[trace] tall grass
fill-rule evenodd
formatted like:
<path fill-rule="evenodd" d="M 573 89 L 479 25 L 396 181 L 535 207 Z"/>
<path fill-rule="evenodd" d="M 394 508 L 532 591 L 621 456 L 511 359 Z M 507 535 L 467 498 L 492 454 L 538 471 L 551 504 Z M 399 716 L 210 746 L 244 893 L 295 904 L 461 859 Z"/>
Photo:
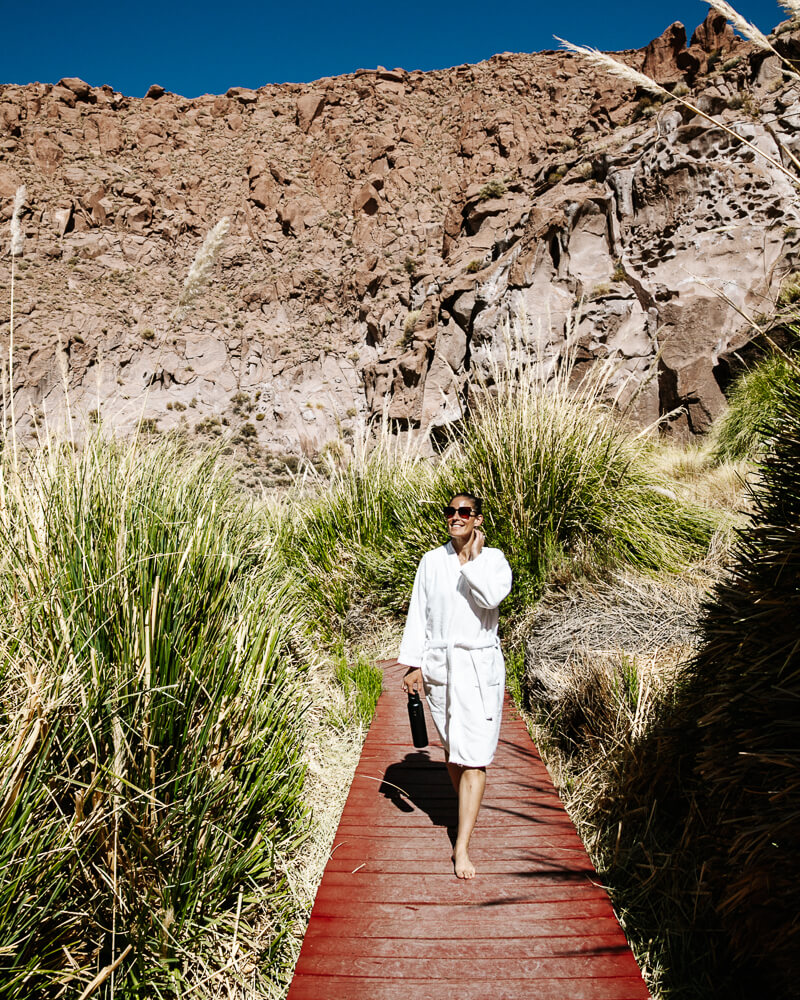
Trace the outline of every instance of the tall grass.
<path fill-rule="evenodd" d="M 673 569 L 705 550 L 716 522 L 698 506 L 678 500 L 668 479 L 655 473 L 646 459 L 650 443 L 646 435 L 635 436 L 608 398 L 608 382 L 613 367 L 599 364 L 596 372 L 577 383 L 569 360 L 553 378 L 545 381 L 537 363 L 517 360 L 513 369 L 496 367 L 491 388 L 483 388 L 472 417 L 439 473 L 448 493 L 465 480 L 487 501 L 487 536 L 509 555 L 517 583 L 518 603 L 540 596 L 549 577 L 564 566 L 597 571 L 628 563 L 648 570 Z"/>
<path fill-rule="evenodd" d="M 791 379 L 798 363 L 790 357 L 776 353 L 768 356 L 737 379 L 728 397 L 728 408 L 715 422 L 712 429 L 712 452 L 714 460 L 720 463 L 758 457 L 765 447 L 770 427 L 780 409 L 783 386 Z"/>
<path fill-rule="evenodd" d="M 484 498 L 487 543 L 502 548 L 512 564 L 516 582 L 513 600 L 518 608 L 537 598 L 553 574 L 599 572 L 626 562 L 650 570 L 671 569 L 704 553 L 717 522 L 706 510 L 676 498 L 668 478 L 653 471 L 648 456 L 649 442 L 634 437 L 613 407 L 604 402 L 602 379 L 590 386 L 572 386 L 569 366 L 546 384 L 535 364 L 499 367 L 492 382 L 472 400 L 470 414 L 438 461 L 423 460 L 391 443 L 386 432 L 372 449 L 359 450 L 354 459 L 296 508 L 284 546 L 297 573 L 303 598 L 316 619 L 330 621 L 333 630 L 346 629 L 348 613 L 359 605 L 402 611 L 407 601 L 416 565 L 424 551 L 447 540 L 440 508 L 455 493 L 466 488 Z"/>
<path fill-rule="evenodd" d="M 697 619 L 703 590 L 689 579 L 651 580 L 627 573 L 590 590 L 577 588 L 547 597 L 529 631 L 523 687 L 526 705 L 534 715 L 537 742 L 559 785 L 603 883 L 607 886 L 653 996 L 691 998 L 727 997 L 744 1000 L 735 979 L 723 970 L 722 955 L 727 953 L 718 920 L 698 882 L 703 862 L 688 840 L 693 789 L 678 757 L 686 734 L 672 734 L 662 721 L 672 716 L 697 639 Z"/>
<path fill-rule="evenodd" d="M 800 997 L 800 924 L 796 915 L 800 874 L 800 605 L 800 369 L 795 367 L 780 387 L 775 407 L 765 429 L 772 443 L 760 466 L 760 483 L 753 494 L 753 523 L 741 533 L 730 576 L 719 582 L 707 604 L 701 626 L 701 645 L 693 665 L 693 683 L 684 697 L 684 729 L 695 736 L 700 747 L 694 764 L 706 826 L 699 834 L 707 865 L 705 883 L 752 986 L 782 997 Z"/>
<path fill-rule="evenodd" d="M 435 514 L 436 477 L 434 467 L 394 441 L 386 427 L 371 447 L 365 435 L 351 462 L 332 471 L 328 480 L 318 480 L 314 491 L 293 502 L 292 516 L 287 520 L 281 545 L 288 570 L 295 577 L 299 603 L 332 641 L 341 634 L 348 614 L 362 602 L 400 610 L 406 603 L 419 554 L 437 543 L 437 525 Z"/>
<path fill-rule="evenodd" d="M 651 589 L 641 583 L 552 599 L 558 611 L 541 608 L 530 638 L 525 693 L 570 796 L 571 805 L 604 883 L 608 885 L 654 991 L 658 996 L 748 998 L 761 995 L 797 997 L 800 978 L 797 912 L 800 727 L 797 705 L 800 694 L 798 599 L 800 572 L 800 372 L 793 366 L 777 388 L 771 415 L 764 421 L 765 453 L 747 496 L 751 516 L 738 530 L 737 543 L 710 596 L 686 577 L 679 592 L 662 580 Z M 642 671 L 650 660 L 658 669 Z"/>
<path fill-rule="evenodd" d="M 19 476 L 4 467 L 0 481 L 0 689 L 3 693 L 0 733 L 0 997 L 79 997 L 99 974 L 115 997 L 174 997 L 225 970 L 232 982 L 241 973 L 236 952 L 244 943 L 257 959 L 247 975 L 257 984 L 279 971 L 287 896 L 281 874 L 282 859 L 301 841 L 305 827 L 298 678 L 286 655 L 286 641 L 294 616 L 284 586 L 272 570 L 271 543 L 249 505 L 236 497 L 210 457 L 191 458 L 168 444 L 147 454 L 94 439 L 77 456 L 68 448 L 42 450 Z"/>

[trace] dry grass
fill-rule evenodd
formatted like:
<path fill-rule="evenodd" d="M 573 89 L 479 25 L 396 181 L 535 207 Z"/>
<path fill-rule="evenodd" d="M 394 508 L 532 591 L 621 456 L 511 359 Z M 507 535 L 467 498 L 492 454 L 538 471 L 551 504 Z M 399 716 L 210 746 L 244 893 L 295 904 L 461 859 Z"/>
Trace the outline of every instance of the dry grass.
<path fill-rule="evenodd" d="M 620 573 L 607 583 L 584 583 L 561 594 L 548 596 L 537 611 L 526 646 L 526 705 L 549 730 L 548 742 L 571 754 L 591 747 L 605 753 L 609 746 L 639 737 L 651 715 L 654 692 L 673 684 L 683 663 L 693 653 L 696 631 L 696 622 L 703 589 L 683 578 L 661 582 L 632 573 Z"/>
<path fill-rule="evenodd" d="M 108 978 L 120 996 L 216 995 L 222 984 L 267 983 L 284 956 L 281 941 L 288 898 L 280 871 L 304 838 L 301 665 L 289 654 L 295 615 L 255 510 L 234 493 L 210 455 L 194 459 L 167 445 L 144 453 L 97 438 L 76 454 L 70 449 L 42 449 L 19 474 L 0 465 L 0 680 L 4 711 L 0 723 L 0 872 L 0 995 L 18 1000 L 51 995 L 77 996 L 123 955 L 127 958 Z"/>
<path fill-rule="evenodd" d="M 334 838 L 368 729 L 368 723 L 358 722 L 352 691 L 348 696 L 334 679 L 335 660 L 322 655 L 308 667 L 308 689 L 310 706 L 305 715 L 307 772 L 304 799 L 312 814 L 310 836 L 286 873 L 295 906 L 291 946 L 293 966 L 299 953 L 315 895 L 334 844 Z M 384 619 L 380 625 L 375 619 L 364 621 L 357 651 L 352 648 L 346 652 L 352 660 L 359 654 L 373 660 L 388 659 L 395 655 L 399 640 L 396 625 Z M 346 725 L 332 724 L 333 720 L 348 720 Z M 283 998 L 285 990 L 275 995 Z"/>
<path fill-rule="evenodd" d="M 697 504 L 701 507 L 730 514 L 732 523 L 741 520 L 735 516 L 747 510 L 749 503 L 747 492 L 747 485 L 753 474 L 753 464 L 745 458 L 735 461 L 716 462 L 708 442 L 698 444 L 661 444 L 650 453 L 651 465 L 655 471 L 670 480 L 676 493 L 687 502 Z"/>
<path fill-rule="evenodd" d="M 663 838 L 652 813 L 661 781 L 649 744 L 651 730 L 673 698 L 696 644 L 699 609 L 710 578 L 699 568 L 692 574 L 658 580 L 626 571 L 602 583 L 583 583 L 545 598 L 529 625 L 523 693 L 533 733 L 573 820 L 611 897 L 654 997 L 667 997 L 675 968 L 685 966 L 690 921 L 681 910 L 679 879 L 663 879 L 670 860 L 669 836 Z"/>

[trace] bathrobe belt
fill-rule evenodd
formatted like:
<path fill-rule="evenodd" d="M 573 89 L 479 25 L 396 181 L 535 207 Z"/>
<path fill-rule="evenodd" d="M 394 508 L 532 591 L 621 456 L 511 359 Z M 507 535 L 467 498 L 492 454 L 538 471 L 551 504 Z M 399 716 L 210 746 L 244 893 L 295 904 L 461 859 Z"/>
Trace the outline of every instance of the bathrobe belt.
<path fill-rule="evenodd" d="M 466 641 L 453 641 L 429 639 L 425 641 L 425 654 L 428 650 L 437 649 L 442 649 L 446 651 L 446 659 L 448 674 L 448 679 L 453 663 L 453 653 L 456 648 L 471 652 L 477 650 L 499 647 L 499 641 L 497 637 L 491 637 L 484 640 Z M 476 677 L 485 718 L 491 721 L 494 713 L 491 707 L 492 703 L 485 689 L 485 681 L 476 663 L 475 658 L 470 656 Z"/>

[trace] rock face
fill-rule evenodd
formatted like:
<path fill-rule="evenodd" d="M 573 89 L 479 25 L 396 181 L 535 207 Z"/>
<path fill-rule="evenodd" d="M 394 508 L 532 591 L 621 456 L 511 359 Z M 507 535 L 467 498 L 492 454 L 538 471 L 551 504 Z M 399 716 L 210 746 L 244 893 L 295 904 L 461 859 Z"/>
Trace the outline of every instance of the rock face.
<path fill-rule="evenodd" d="M 228 430 L 277 452 L 311 453 L 357 432 L 358 423 L 387 412 L 395 427 L 427 435 L 458 417 L 471 379 L 487 375 L 506 350 L 509 330 L 518 348 L 548 364 L 571 351 L 583 366 L 611 356 L 619 361 L 614 389 L 641 422 L 663 419 L 674 434 L 701 433 L 721 407 L 726 359 L 750 337 L 740 313 L 767 313 L 787 269 L 797 266 L 799 228 L 789 182 L 726 133 L 674 102 L 657 106 L 569 54 L 499 55 L 484 63 L 425 74 L 381 67 L 308 85 L 281 85 L 185 100 L 154 85 L 141 100 L 66 78 L 57 85 L 0 86 L 0 221 L 8 221 L 17 184 L 27 184 L 26 238 L 15 287 L 15 402 L 22 432 L 62 420 L 66 382 L 74 417 L 130 430 L 142 416 L 161 430 L 181 426 L 210 436 Z M 686 48 L 686 31 L 676 23 L 645 50 L 620 54 L 635 68 L 646 67 L 669 85 L 691 85 L 693 102 L 775 157 L 778 139 L 799 152 L 800 88 L 783 78 L 776 60 L 753 55 L 712 12 Z M 207 231 L 225 214 L 232 226 L 211 283 L 189 310 L 175 313 L 183 279 Z M 7 360 L 10 266 L 7 259 L 0 278 L 0 333 Z"/>

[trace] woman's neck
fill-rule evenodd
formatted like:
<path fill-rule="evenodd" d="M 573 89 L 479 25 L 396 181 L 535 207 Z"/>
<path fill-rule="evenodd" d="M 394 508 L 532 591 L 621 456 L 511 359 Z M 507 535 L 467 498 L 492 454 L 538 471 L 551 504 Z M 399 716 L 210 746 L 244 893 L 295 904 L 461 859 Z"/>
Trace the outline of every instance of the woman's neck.
<path fill-rule="evenodd" d="M 473 537 L 474 532 L 467 537 L 451 537 L 450 541 L 456 554 L 459 556 L 459 561 L 463 563 L 466 562 L 466 551 Z"/>

